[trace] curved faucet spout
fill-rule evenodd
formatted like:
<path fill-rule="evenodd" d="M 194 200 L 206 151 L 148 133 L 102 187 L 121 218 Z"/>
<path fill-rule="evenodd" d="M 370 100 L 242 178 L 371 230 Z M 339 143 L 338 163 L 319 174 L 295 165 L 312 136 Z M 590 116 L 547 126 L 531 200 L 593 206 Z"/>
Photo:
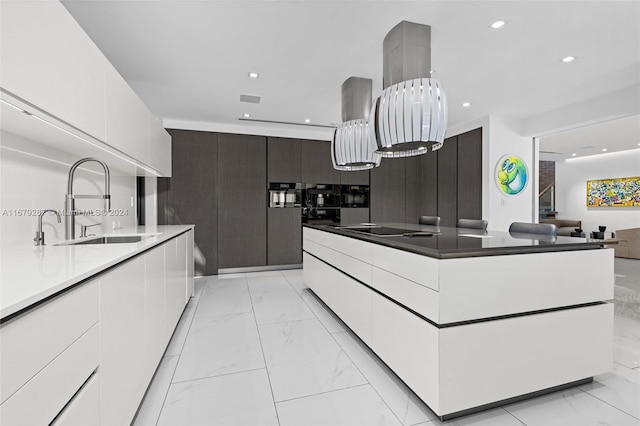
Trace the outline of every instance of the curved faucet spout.
<path fill-rule="evenodd" d="M 111 210 L 110 187 L 110 172 L 107 164 L 102 161 L 95 158 L 84 158 L 73 164 L 69 170 L 67 192 L 65 202 L 65 231 L 66 239 L 75 239 L 75 217 L 76 213 L 75 208 L 75 198 L 100 198 L 104 199 L 104 207 L 107 212 Z M 73 195 L 73 189 L 74 173 L 79 166 L 87 162 L 95 162 L 101 165 L 104 170 L 104 193 L 102 196 L 92 195 Z"/>
<path fill-rule="evenodd" d="M 50 212 L 55 214 L 57 218 L 58 223 L 61 223 L 61 218 L 59 213 L 55 210 L 49 209 L 44 209 L 40 214 L 38 218 L 38 224 L 35 238 L 33 240 L 36 246 L 45 245 L 45 236 L 42 230 L 43 227 L 42 224 L 43 217 L 45 213 Z"/>

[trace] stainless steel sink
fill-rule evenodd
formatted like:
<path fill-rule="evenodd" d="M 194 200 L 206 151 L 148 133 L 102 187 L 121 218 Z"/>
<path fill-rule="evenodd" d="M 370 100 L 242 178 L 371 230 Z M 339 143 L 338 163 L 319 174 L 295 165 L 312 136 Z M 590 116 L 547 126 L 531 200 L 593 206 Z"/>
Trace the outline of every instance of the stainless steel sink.
<path fill-rule="evenodd" d="M 135 235 L 119 236 L 105 236 L 75 241 L 71 241 L 58 244 L 56 245 L 79 245 L 102 244 L 111 244 L 134 243 L 138 242 L 151 237 L 155 235 Z"/>

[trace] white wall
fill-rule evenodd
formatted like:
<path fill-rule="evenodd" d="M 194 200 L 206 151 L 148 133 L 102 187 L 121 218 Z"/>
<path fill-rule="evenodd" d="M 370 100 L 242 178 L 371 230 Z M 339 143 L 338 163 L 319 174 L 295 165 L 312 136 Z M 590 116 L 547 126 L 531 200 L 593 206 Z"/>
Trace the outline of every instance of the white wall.
<path fill-rule="evenodd" d="M 522 121 L 504 116 L 498 115 L 491 115 L 481 119 L 447 129 L 446 137 L 454 136 L 481 127 L 483 128 L 483 180 L 482 184 L 483 218 L 488 221 L 488 228 L 492 230 L 507 231 L 511 222 L 531 222 L 535 221 L 534 211 L 535 175 L 536 170 L 532 138 L 522 136 Z M 497 162 L 506 154 L 517 155 L 525 161 L 529 170 L 529 182 L 522 192 L 514 196 L 508 196 L 501 192 L 496 183 L 494 177 Z"/>
<path fill-rule="evenodd" d="M 0 242 L 29 242 L 33 239 L 37 226 L 37 217 L 29 210 L 48 209 L 63 210 L 70 166 L 80 158 L 76 156 L 5 131 L 0 131 Z M 135 203 L 135 176 L 127 175 L 111 170 L 111 188 L 112 210 L 116 212 L 122 212 L 122 216 L 79 216 L 76 220 L 76 236 L 80 235 L 78 227 L 82 224 L 103 223 L 91 229 L 91 233 L 110 232 L 114 221 L 119 221 L 122 226 L 136 225 L 135 208 L 131 206 L 132 196 Z M 74 194 L 103 194 L 104 174 L 97 172 L 102 168 L 88 165 L 86 168 L 79 168 L 75 173 Z M 42 221 L 47 243 L 64 239 L 64 217 L 60 225 L 51 213 L 47 213 Z M 76 209 L 102 209 L 102 200 L 83 200 L 76 200 Z M 103 159 L 108 164 L 110 160 Z"/>
<path fill-rule="evenodd" d="M 610 153 L 566 160 L 556 163 L 556 209 L 558 213 L 557 218 L 582 220 L 582 229 L 586 232 L 597 231 L 597 226 L 606 226 L 608 231 L 640 227 L 640 207 L 586 207 L 586 180 L 640 176 L 640 149 L 630 151 Z"/>

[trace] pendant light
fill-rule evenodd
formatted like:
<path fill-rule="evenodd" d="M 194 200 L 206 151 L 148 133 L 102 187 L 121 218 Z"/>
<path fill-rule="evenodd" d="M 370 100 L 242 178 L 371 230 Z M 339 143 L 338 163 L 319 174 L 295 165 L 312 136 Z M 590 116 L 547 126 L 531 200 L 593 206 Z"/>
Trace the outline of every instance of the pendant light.
<path fill-rule="evenodd" d="M 376 153 L 383 157 L 407 157 L 426 153 L 431 145 L 433 151 L 442 147 L 447 123 L 447 106 L 446 95 L 439 81 L 429 78 L 431 69 L 430 57 L 431 26 L 402 21 L 388 33 L 383 42 L 383 93 L 373 102 L 369 118 L 371 129 L 371 144 Z"/>
<path fill-rule="evenodd" d="M 374 153 L 375 149 L 370 142 L 370 126 L 368 122 L 372 96 L 372 80 L 358 77 L 349 77 L 342 85 L 341 91 L 342 99 L 342 123 L 337 126 L 331 146 L 332 159 L 334 168 L 341 171 L 354 171 L 367 170 L 380 165 L 381 157 Z"/>

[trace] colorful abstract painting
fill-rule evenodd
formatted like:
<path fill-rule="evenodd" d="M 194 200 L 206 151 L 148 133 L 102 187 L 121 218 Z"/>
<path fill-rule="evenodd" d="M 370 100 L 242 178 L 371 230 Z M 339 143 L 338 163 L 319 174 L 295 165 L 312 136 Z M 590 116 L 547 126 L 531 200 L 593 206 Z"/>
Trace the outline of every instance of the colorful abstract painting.
<path fill-rule="evenodd" d="M 526 164 L 522 158 L 512 155 L 505 155 L 497 163 L 494 177 L 497 185 L 504 194 L 511 195 L 516 195 L 521 193 L 527 185 L 528 179 L 528 170 Z"/>
<path fill-rule="evenodd" d="M 627 207 L 640 206 L 640 177 L 629 177 L 627 178 L 618 178 L 587 181 L 587 207 Z"/>

